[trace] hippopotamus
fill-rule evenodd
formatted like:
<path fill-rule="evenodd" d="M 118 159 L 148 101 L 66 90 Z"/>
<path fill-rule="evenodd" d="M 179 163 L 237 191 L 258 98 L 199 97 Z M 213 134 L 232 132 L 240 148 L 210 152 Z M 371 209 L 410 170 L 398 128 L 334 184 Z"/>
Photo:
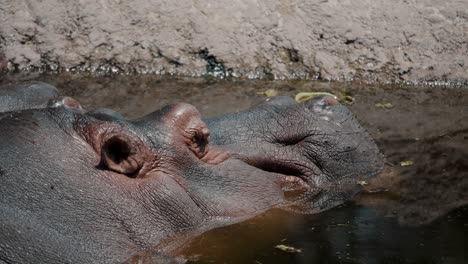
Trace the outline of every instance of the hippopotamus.
<path fill-rule="evenodd" d="M 5 84 L 0 87 L 0 112 L 13 111 L 17 111 L 27 109 L 37 109 L 64 106 L 78 109 L 82 109 L 81 104 L 69 96 L 60 96 L 56 87 L 46 83 L 34 81 L 28 81 L 30 82 L 14 83 Z"/>
<path fill-rule="evenodd" d="M 5 104 L 0 112 L 0 235 L 0 262 L 11 263 L 161 263 L 177 261 L 174 255 L 192 238 L 208 230 L 244 221 L 273 208 L 277 208 L 302 213 L 316 213 L 333 207 L 351 198 L 359 189 L 357 182 L 374 176 L 382 170 L 384 159 L 374 141 L 359 124 L 348 109 L 331 96 L 321 96 L 299 104 L 287 97 L 272 98 L 247 110 L 203 119 L 195 107 L 185 103 L 170 105 L 142 117 L 130 120 L 111 110 L 84 111 L 78 103 L 63 103 L 56 94 L 46 94 L 51 88 L 40 90 L 45 97 L 24 96 L 24 85 L 19 85 L 19 95 L 15 96 L 11 85 L 8 97 L 21 100 L 22 104 Z M 46 87 L 41 82 L 32 86 Z"/>

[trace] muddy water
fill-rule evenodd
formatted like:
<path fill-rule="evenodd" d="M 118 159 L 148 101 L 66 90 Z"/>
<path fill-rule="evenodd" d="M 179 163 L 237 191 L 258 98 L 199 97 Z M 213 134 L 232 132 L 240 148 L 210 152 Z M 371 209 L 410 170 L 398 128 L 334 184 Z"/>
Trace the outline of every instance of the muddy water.
<path fill-rule="evenodd" d="M 351 203 L 323 213 L 306 217 L 277 212 L 272 212 L 244 223 L 211 231 L 203 235 L 193 243 L 187 254 L 195 260 L 189 263 L 331 263 L 467 263 L 468 257 L 468 208 L 461 208 L 442 218 L 430 224 L 416 227 L 402 225 L 392 217 L 387 217 L 377 210 L 366 206 L 359 206 Z M 301 253 L 289 253 L 275 248 L 279 245 L 286 245 L 299 249 Z"/>
<path fill-rule="evenodd" d="M 352 83 L 307 82 L 224 81 L 165 79 L 145 76 L 103 77 L 85 77 L 74 75 L 57 76 L 13 76 L 8 79 L 31 79 L 47 81 L 57 86 L 63 94 L 76 98 L 88 109 L 107 107 L 114 109 L 129 117 L 137 117 L 168 104 L 184 101 L 195 105 L 203 115 L 215 115 L 244 109 L 263 100 L 265 96 L 257 93 L 272 89 L 280 95 L 292 96 L 298 92 L 307 91 L 322 91 L 351 96 L 355 101 L 348 106 L 374 137 L 387 159 L 385 172 L 365 186 L 365 192 L 349 203 L 324 213 L 310 216 L 302 216 L 276 211 L 272 211 L 243 223 L 211 231 L 194 240 L 190 246 L 182 253 L 190 259 L 190 263 L 468 263 L 468 144 L 468 87 L 375 86 Z M 287 245 L 299 250 L 291 253 L 276 249 L 276 245 Z"/>

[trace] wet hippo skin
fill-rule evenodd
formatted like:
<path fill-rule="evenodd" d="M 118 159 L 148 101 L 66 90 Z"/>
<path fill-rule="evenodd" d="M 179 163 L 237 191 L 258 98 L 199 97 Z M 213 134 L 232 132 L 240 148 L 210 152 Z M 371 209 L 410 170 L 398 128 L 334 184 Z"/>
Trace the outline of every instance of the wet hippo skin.
<path fill-rule="evenodd" d="M 79 109 L 81 109 L 81 105 L 77 101 L 70 97 L 59 95 L 57 88 L 49 84 L 36 81 L 29 81 L 30 82 L 4 84 L 0 86 L 0 112 L 13 111 L 18 111 L 26 109 L 39 109 L 43 108 L 64 106 Z"/>
<path fill-rule="evenodd" d="M 348 110 L 331 97 L 320 97 L 298 104 L 287 98 L 279 96 L 243 112 L 228 114 L 203 120 L 195 106 L 183 103 L 168 106 L 140 118 L 128 120 L 110 110 L 99 110 L 86 113 L 78 107 L 46 104 L 34 109 L 3 109 L 0 115 L 0 235 L 0 261 L 8 263 L 131 263 L 145 262 L 152 263 L 176 262 L 174 250 L 192 237 L 211 229 L 245 220 L 273 208 L 279 208 L 305 213 L 314 213 L 333 207 L 351 197 L 356 191 L 356 182 L 376 175 L 383 168 L 383 158 L 373 141 Z M 23 101 L 32 102 L 27 96 Z"/>

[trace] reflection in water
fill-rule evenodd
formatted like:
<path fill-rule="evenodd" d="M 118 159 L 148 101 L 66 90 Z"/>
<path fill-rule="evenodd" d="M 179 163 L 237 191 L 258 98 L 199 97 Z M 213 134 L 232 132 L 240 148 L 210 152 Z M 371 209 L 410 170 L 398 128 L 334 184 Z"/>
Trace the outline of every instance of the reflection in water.
<path fill-rule="evenodd" d="M 430 224 L 421 226 L 406 226 L 399 224 L 395 217 L 386 216 L 377 210 L 368 207 L 348 204 L 317 215 L 307 216 L 301 216 L 275 211 L 244 223 L 211 231 L 196 239 L 190 248 L 186 250 L 186 255 L 196 258 L 189 263 L 350 263 L 464 263 L 468 256 L 468 207 L 458 209 L 446 216 Z M 283 244 L 297 248 L 302 249 L 302 253 L 287 253 L 273 247 L 278 244 Z"/>

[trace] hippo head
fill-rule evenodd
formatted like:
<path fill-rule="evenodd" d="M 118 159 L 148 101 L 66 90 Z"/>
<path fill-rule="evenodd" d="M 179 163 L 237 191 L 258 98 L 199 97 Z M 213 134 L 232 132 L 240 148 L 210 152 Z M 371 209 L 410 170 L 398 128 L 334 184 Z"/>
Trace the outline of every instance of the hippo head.
<path fill-rule="evenodd" d="M 283 186 L 282 190 L 285 198 L 280 206 L 285 209 L 303 213 L 314 213 L 330 208 L 347 200 L 359 189 L 358 183 L 380 172 L 383 166 L 383 158 L 374 142 L 367 133 L 359 124 L 348 109 L 331 96 L 321 96 L 299 104 L 289 97 L 279 97 L 269 98 L 266 102 L 246 111 L 207 119 L 206 121 L 211 130 L 212 136 L 212 144 L 222 145 L 224 149 L 231 151 L 234 157 L 259 170 L 273 178 L 277 177 L 281 179 Z"/>
<path fill-rule="evenodd" d="M 215 227 L 238 222 L 275 207 L 310 213 L 326 209 L 343 201 L 355 192 L 356 182 L 379 172 L 383 165 L 383 160 L 375 144 L 355 120 L 347 109 L 331 97 L 321 97 L 302 104 L 283 98 L 274 99 L 246 111 L 202 120 L 198 111 L 191 105 L 182 103 L 166 107 L 136 120 L 126 120 L 109 111 L 84 112 L 68 107 L 57 107 L 0 114 L 0 185 L 2 213 L 0 231 L 4 236 L 0 244 L 3 259 L 27 260 L 28 256 L 45 256 L 73 262 L 110 262 L 123 261 L 139 251 L 158 246 L 165 239 L 184 234 L 196 234 Z M 25 246 L 27 250 L 15 251 L 15 246 Z"/>

